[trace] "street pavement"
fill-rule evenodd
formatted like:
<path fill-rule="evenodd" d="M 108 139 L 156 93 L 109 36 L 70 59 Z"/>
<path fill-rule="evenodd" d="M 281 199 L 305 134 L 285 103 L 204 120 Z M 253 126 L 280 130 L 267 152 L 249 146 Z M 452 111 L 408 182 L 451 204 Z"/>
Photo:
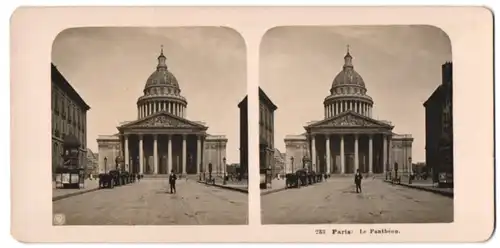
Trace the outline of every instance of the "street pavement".
<path fill-rule="evenodd" d="M 53 202 L 53 214 L 64 214 L 65 225 L 227 225 L 234 224 L 243 225 L 248 223 L 248 195 L 241 193 L 200 184 L 193 180 L 179 180 L 177 184 L 177 194 L 169 194 L 168 184 L 165 179 L 146 179 L 135 183 L 109 189 L 103 189 L 63 199 Z"/>
<path fill-rule="evenodd" d="M 53 199 L 56 199 L 66 197 L 72 195 L 83 193 L 95 190 L 99 188 L 99 183 L 98 179 L 91 180 L 87 179 L 86 179 L 84 183 L 84 188 L 76 189 L 66 189 L 56 188 L 56 184 L 53 180 L 52 185 L 52 195 Z"/>
<path fill-rule="evenodd" d="M 296 189 L 292 189 L 261 196 L 262 224 L 319 224 L 334 223 L 338 224 L 375 223 L 439 223 L 453 221 L 453 199 L 448 197 L 428 192 L 396 185 L 389 184 L 380 179 L 368 178 L 362 181 L 363 192 L 359 194 L 355 193 L 355 186 L 352 178 L 339 178 L 328 179 L 328 181 Z"/>

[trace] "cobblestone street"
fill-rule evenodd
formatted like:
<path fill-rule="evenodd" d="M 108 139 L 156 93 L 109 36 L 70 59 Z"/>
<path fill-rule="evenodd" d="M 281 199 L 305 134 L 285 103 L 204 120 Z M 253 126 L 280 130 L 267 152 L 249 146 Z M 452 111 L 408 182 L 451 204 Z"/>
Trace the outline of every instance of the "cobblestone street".
<path fill-rule="evenodd" d="M 453 199 L 432 193 L 386 183 L 379 179 L 368 178 L 362 181 L 363 193 L 356 194 L 353 178 L 332 178 L 325 182 L 297 189 L 291 189 L 262 196 L 262 224 L 310 224 L 333 223 L 426 223 L 453 222 Z"/>
<path fill-rule="evenodd" d="M 234 224 L 243 225 L 248 223 L 248 195 L 242 193 L 206 186 L 193 181 L 178 180 L 177 189 L 177 194 L 171 194 L 167 193 L 168 185 L 165 179 L 146 179 L 136 183 L 110 189 L 104 189 L 60 200 L 53 202 L 53 214 L 65 214 L 66 225 L 215 225 Z"/>

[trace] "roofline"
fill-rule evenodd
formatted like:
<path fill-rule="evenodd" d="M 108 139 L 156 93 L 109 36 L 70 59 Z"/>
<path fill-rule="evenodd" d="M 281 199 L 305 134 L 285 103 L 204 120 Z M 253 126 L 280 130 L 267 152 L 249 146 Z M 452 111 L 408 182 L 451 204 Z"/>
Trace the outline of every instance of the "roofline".
<path fill-rule="evenodd" d="M 51 65 L 51 78 L 52 82 L 56 84 L 58 87 L 66 91 L 68 95 L 85 108 L 86 112 L 87 111 L 91 108 L 90 107 L 83 99 L 62 74 L 52 62 Z"/>
<path fill-rule="evenodd" d="M 248 95 L 246 95 L 238 104 L 238 108 L 242 108 L 244 104 L 245 105 L 246 105 L 248 100 L 247 97 L 248 99 Z"/>
<path fill-rule="evenodd" d="M 429 97 L 423 104 L 424 107 L 428 106 L 426 105 L 428 104 L 432 101 L 434 101 L 435 97 L 439 94 L 441 94 L 442 88 L 442 84 L 438 86 Z"/>
<path fill-rule="evenodd" d="M 269 104 L 271 108 L 273 111 L 277 110 L 277 107 L 270 99 L 265 93 L 259 85 L 259 100 L 263 100 L 264 101 L 268 104 Z"/>

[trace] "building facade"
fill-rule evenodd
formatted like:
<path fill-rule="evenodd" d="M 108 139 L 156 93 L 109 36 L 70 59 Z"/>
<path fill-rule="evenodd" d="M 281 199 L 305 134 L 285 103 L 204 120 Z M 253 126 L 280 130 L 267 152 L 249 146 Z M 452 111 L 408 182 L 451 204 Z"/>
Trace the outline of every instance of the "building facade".
<path fill-rule="evenodd" d="M 274 164 L 272 168 L 272 173 L 273 177 L 274 177 L 278 175 L 282 175 L 282 177 L 285 173 L 285 168 L 286 154 L 279 151 L 279 149 L 275 148 L 274 149 Z"/>
<path fill-rule="evenodd" d="M 287 164 L 287 174 L 303 168 L 317 173 L 332 174 L 353 174 L 358 168 L 362 173 L 379 174 L 394 170 L 394 166 L 404 165 L 411 155 L 413 138 L 409 135 L 398 135 L 392 132 L 394 125 L 388 121 L 374 119 L 372 115 L 373 99 L 368 95 L 364 80 L 354 69 L 350 52 L 344 56 L 344 66 L 334 79 L 329 94 L 323 101 L 324 111 L 324 116 L 323 120 L 309 122 L 305 126 L 305 133 L 298 135 L 289 135 L 285 137 Z"/>
<path fill-rule="evenodd" d="M 168 68 L 162 47 L 156 68 L 146 81 L 142 96 L 137 101 L 137 120 L 124 122 L 117 127 L 118 134 L 100 136 L 97 140 L 99 147 L 99 166 L 101 172 L 107 172 L 115 167 L 107 167 L 109 163 L 115 164 L 115 160 L 118 155 L 123 157 L 125 162 L 123 169 L 134 173 L 151 175 L 160 174 L 168 174 L 172 171 L 183 175 L 208 173 L 211 166 L 213 175 L 222 175 L 225 171 L 227 138 L 223 135 L 214 136 L 207 133 L 208 126 L 201 122 L 187 119 L 187 109 L 188 101 L 181 93 L 180 87 L 176 78 Z"/>
<path fill-rule="evenodd" d="M 56 168 L 62 165 L 63 143 L 64 138 L 68 135 L 73 135 L 77 138 L 81 145 L 79 149 L 79 163 L 82 167 L 86 167 L 87 149 L 87 112 L 90 108 L 62 74 L 56 67 L 55 65 L 51 63 L 51 87 L 52 141 L 52 173 L 54 173 Z"/>
<path fill-rule="evenodd" d="M 86 160 L 87 168 L 87 174 L 89 175 L 91 174 L 96 175 L 99 173 L 98 168 L 99 168 L 98 163 L 98 154 L 94 153 L 90 148 L 87 148 Z"/>
<path fill-rule="evenodd" d="M 452 102 L 453 66 L 451 62 L 446 62 L 442 67 L 442 82 L 424 104 L 426 120 L 425 122 L 426 132 L 426 165 L 432 170 L 434 181 L 438 181 L 438 177 L 440 173 L 446 173 L 449 178 L 452 182 L 453 172 L 453 107 Z"/>
<path fill-rule="evenodd" d="M 262 174 L 265 169 L 269 172 L 266 172 L 268 177 L 272 177 L 271 172 L 274 165 L 274 113 L 277 109 L 277 107 L 264 92 L 259 86 L 259 89 L 259 152 L 259 167 Z"/>
<path fill-rule="evenodd" d="M 246 96 L 238 105 L 240 113 L 240 146 L 239 150 L 240 154 L 240 169 L 239 173 L 241 173 L 244 179 L 248 179 L 248 102 L 248 97 Z"/>

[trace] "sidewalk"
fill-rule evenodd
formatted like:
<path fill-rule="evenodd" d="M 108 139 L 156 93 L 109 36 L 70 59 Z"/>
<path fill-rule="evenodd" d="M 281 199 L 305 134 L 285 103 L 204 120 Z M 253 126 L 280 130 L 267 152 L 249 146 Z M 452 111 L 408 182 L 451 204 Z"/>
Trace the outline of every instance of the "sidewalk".
<path fill-rule="evenodd" d="M 236 191 L 244 193 L 248 193 L 248 184 L 247 180 L 237 181 L 227 181 L 225 186 L 224 184 L 223 186 L 223 182 L 222 178 L 215 178 L 215 184 L 209 184 L 203 181 L 198 181 L 198 183 L 204 184 L 208 186 L 212 186 L 230 190 Z"/>
<path fill-rule="evenodd" d="M 260 196 L 265 195 L 273 193 L 282 191 L 287 189 L 286 186 L 286 180 L 284 179 L 279 179 L 281 180 L 275 179 L 273 179 L 271 183 L 271 188 L 263 189 L 260 190 Z"/>
<path fill-rule="evenodd" d="M 78 189 L 56 189 L 54 180 L 52 183 L 52 201 L 55 201 L 73 196 L 74 196 L 94 191 L 99 190 L 98 179 L 91 180 L 87 179 L 88 180 L 85 180 L 84 188 Z"/>
<path fill-rule="evenodd" d="M 400 184 L 393 184 L 396 185 L 400 185 L 406 187 L 430 192 L 438 194 L 449 197 L 453 197 L 454 193 L 453 188 L 439 188 L 434 184 L 430 181 L 413 181 L 410 185 L 406 179 L 406 181 L 402 180 Z M 392 184 L 392 182 L 388 180 L 383 180 L 386 182 L 390 184 Z"/>

